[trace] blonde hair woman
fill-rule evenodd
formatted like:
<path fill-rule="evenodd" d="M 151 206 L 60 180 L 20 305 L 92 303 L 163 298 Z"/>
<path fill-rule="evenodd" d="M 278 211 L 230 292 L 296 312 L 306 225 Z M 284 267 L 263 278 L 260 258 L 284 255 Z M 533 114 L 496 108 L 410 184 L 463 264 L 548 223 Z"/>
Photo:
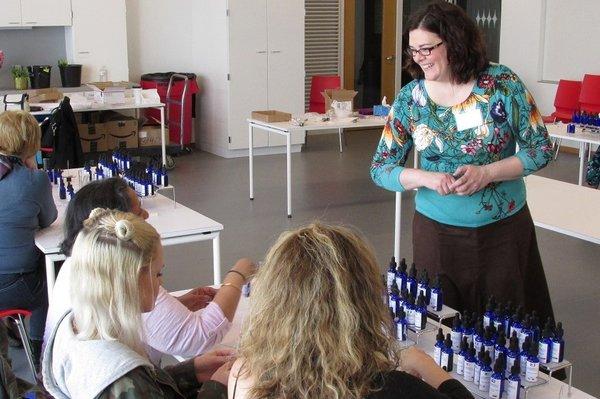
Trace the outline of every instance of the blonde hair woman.
<path fill-rule="evenodd" d="M 55 398 L 111 398 L 126 394 L 128 398 L 180 398 L 201 387 L 199 398 L 221 398 L 226 389 L 219 381 L 226 383 L 227 366 L 223 367 L 230 353 L 223 351 L 206 354 L 165 370 L 155 368 L 149 360 L 141 336 L 142 326 L 141 313 L 152 310 L 158 293 L 163 266 L 163 253 L 158 233 L 153 227 L 134 214 L 98 208 L 93 211 L 76 239 L 71 256 L 72 267 L 71 280 L 72 311 L 66 313 L 58 323 L 50 337 L 44 353 L 43 368 L 44 385 Z"/>
<path fill-rule="evenodd" d="M 252 303 L 247 328 L 241 339 L 240 358 L 235 362 L 230 375 L 229 398 L 336 398 L 343 399 L 404 397 L 409 398 L 472 397 L 464 387 L 436 365 L 430 357 L 418 350 L 404 351 L 403 364 L 404 372 L 394 371 L 399 365 L 395 344 L 391 334 L 388 312 L 380 296 L 384 289 L 372 249 L 360 235 L 349 229 L 317 222 L 297 230 L 283 233 L 267 254 L 264 264 L 258 271 L 253 288 Z M 406 373 L 419 374 L 425 382 Z"/>
<path fill-rule="evenodd" d="M 57 210 L 53 200 L 50 183 L 46 174 L 42 171 L 38 171 L 34 157 L 40 146 L 40 129 L 34 117 L 25 111 L 8 111 L 0 114 L 0 302 L 0 308 L 19 308 L 31 310 L 30 327 L 30 336 L 35 362 L 39 361 L 43 336 L 47 307 L 43 254 L 35 247 L 34 236 L 37 229 L 49 226 L 57 218 Z"/>

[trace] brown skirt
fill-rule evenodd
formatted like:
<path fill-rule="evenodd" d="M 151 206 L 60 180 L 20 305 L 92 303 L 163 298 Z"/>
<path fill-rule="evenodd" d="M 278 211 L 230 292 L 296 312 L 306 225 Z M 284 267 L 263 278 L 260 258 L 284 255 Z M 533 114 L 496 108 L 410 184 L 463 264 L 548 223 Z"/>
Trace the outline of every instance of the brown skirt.
<path fill-rule="evenodd" d="M 547 284 L 537 244 L 534 226 L 527 204 L 522 209 L 512 216 L 485 226 L 474 228 L 452 226 L 439 223 L 415 211 L 413 223 L 413 245 L 414 261 L 418 269 L 425 268 L 433 279 L 439 272 L 445 304 L 460 311 L 482 312 L 489 295 L 494 295 L 497 301 L 505 303 L 509 301 L 516 305 L 523 305 L 526 313 L 537 310 L 542 326 L 548 316 L 554 317 Z"/>

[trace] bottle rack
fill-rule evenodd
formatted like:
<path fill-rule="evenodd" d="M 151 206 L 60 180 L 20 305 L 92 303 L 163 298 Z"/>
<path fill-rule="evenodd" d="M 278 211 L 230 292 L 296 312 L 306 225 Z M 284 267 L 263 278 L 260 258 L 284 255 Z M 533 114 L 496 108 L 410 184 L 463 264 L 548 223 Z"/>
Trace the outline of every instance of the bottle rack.
<path fill-rule="evenodd" d="M 429 317 L 436 320 L 437 322 L 437 327 L 439 328 L 444 320 L 453 318 L 457 312 L 456 310 L 448 306 L 444 305 L 443 305 L 441 310 L 439 311 L 433 311 L 428 308 L 427 310 L 428 316 Z"/>
<path fill-rule="evenodd" d="M 434 323 L 431 323 L 428 319 L 425 329 L 420 330 L 418 329 L 413 325 L 409 325 L 407 328 L 408 332 L 409 332 L 415 337 L 414 342 L 418 345 L 421 337 L 427 334 L 429 334 L 437 332 L 439 325 Z"/>

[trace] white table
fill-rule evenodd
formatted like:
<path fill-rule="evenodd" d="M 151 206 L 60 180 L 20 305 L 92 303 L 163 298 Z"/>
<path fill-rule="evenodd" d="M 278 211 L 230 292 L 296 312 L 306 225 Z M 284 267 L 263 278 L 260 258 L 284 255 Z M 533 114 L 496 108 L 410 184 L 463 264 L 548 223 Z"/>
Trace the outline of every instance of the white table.
<path fill-rule="evenodd" d="M 567 133 L 567 125 L 561 122 L 561 123 L 546 124 L 549 136 L 558 139 L 563 139 L 575 141 L 580 144 L 580 162 L 578 182 L 579 186 L 583 184 L 583 176 L 585 172 L 585 163 L 586 159 L 585 154 L 585 147 L 591 145 L 600 145 L 600 132 L 593 132 L 588 129 L 585 129 L 577 125 L 576 128 L 575 133 Z"/>
<path fill-rule="evenodd" d="M 544 228 L 570 236 L 595 243 L 600 245 L 600 190 L 591 190 L 585 187 L 573 184 L 534 175 L 529 175 L 525 180 L 527 191 L 527 202 L 535 225 Z"/>
<path fill-rule="evenodd" d="M 165 125 L 165 104 L 158 102 L 149 102 L 138 104 L 130 101 L 133 99 L 128 99 L 129 102 L 122 104 L 92 103 L 84 105 L 80 103 L 74 102 L 70 103 L 74 112 L 90 112 L 116 110 L 135 110 L 136 114 L 140 109 L 145 109 L 154 108 L 160 110 L 161 140 L 162 165 L 166 165 L 166 148 Z M 50 113 L 54 108 L 58 107 L 59 103 L 31 103 L 30 106 L 38 106 L 44 109 L 41 111 L 30 112 L 34 115 L 41 115 Z M 67 95 L 71 95 L 75 93 L 67 93 Z"/>
<path fill-rule="evenodd" d="M 351 118 L 345 118 L 341 120 L 333 120 L 325 122 L 320 122 L 308 121 L 302 126 L 295 125 L 290 122 L 275 122 L 271 123 L 253 119 L 247 119 L 249 130 L 248 134 L 249 146 L 249 194 L 250 200 L 254 200 L 253 163 L 253 135 L 254 129 L 278 134 L 286 137 L 287 183 L 287 215 L 290 219 L 292 215 L 291 172 L 291 134 L 300 134 L 308 131 L 338 129 L 340 152 L 342 152 L 342 130 L 348 128 L 362 128 L 383 127 L 385 123 L 385 117 L 371 117 Z M 356 123 L 351 121 L 356 119 Z"/>
<path fill-rule="evenodd" d="M 159 233 L 164 246 L 212 240 L 213 248 L 213 266 L 214 284 L 219 284 L 221 280 L 220 253 L 220 233 L 223 229 L 223 225 L 199 213 L 160 194 L 142 199 L 142 205 L 149 213 L 148 221 Z M 63 224 L 68 200 L 62 200 L 58 198 L 58 186 L 53 186 L 54 200 L 58 210 L 57 220 L 50 226 L 37 232 L 35 236 L 35 244 L 45 255 L 47 283 L 49 298 L 54 284 L 56 276 L 54 262 L 66 259 L 65 255 L 61 253 L 60 247 L 63 237 Z"/>

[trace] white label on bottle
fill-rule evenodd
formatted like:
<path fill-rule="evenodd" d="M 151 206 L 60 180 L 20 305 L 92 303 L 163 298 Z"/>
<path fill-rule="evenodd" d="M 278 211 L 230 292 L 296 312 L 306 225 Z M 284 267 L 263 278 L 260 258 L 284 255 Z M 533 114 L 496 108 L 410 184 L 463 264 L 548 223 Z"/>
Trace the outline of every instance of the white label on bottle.
<path fill-rule="evenodd" d="M 527 357 L 529 356 L 525 355 L 520 355 L 520 366 L 521 364 L 520 370 L 521 370 L 520 374 L 521 376 L 525 376 L 526 372 Z M 525 366 L 525 367 L 523 366 L 524 364 Z"/>
<path fill-rule="evenodd" d="M 520 381 L 514 381 L 509 379 L 507 384 L 506 391 L 506 399 L 519 399 L 518 394 L 519 396 L 520 386 Z"/>
<path fill-rule="evenodd" d="M 476 363 L 474 367 L 474 376 L 473 381 L 476 385 L 480 385 L 479 384 L 481 372 L 481 367 L 479 363 Z"/>
<path fill-rule="evenodd" d="M 399 323 L 397 323 L 397 340 L 401 342 L 407 341 L 406 340 L 406 335 L 405 324 Z"/>
<path fill-rule="evenodd" d="M 407 316 L 407 320 L 409 325 L 415 325 L 415 311 L 412 309 L 408 309 Z"/>
<path fill-rule="evenodd" d="M 451 331 L 452 350 L 456 353 L 461 350 L 460 349 L 462 337 L 462 333 L 459 331 Z"/>
<path fill-rule="evenodd" d="M 402 278 L 398 276 L 395 277 L 395 278 L 398 289 L 401 290 L 402 288 Z"/>
<path fill-rule="evenodd" d="M 422 317 L 424 316 L 420 313 L 421 312 L 415 311 L 415 327 L 418 329 L 423 330 L 425 327 L 426 321 L 426 317 Z"/>
<path fill-rule="evenodd" d="M 489 394 L 490 398 L 497 399 L 501 398 L 502 394 L 502 379 L 492 378 L 490 379 L 490 383 Z"/>
<path fill-rule="evenodd" d="M 412 293 L 412 287 L 414 283 L 411 281 L 407 281 L 407 289 L 409 293 Z"/>
<path fill-rule="evenodd" d="M 539 363 L 537 362 L 533 362 L 527 361 L 526 372 L 526 380 L 529 382 L 534 382 L 537 380 L 539 371 Z"/>
<path fill-rule="evenodd" d="M 387 275 L 387 286 L 389 290 L 392 286 L 393 282 L 395 278 L 395 273 L 393 272 L 389 272 L 388 270 Z"/>
<path fill-rule="evenodd" d="M 448 353 L 443 352 L 442 351 L 441 356 L 440 366 L 446 370 L 450 369 L 449 368 L 448 364 L 449 360 L 449 356 Z"/>
<path fill-rule="evenodd" d="M 485 315 L 484 314 L 483 323 L 484 328 L 490 325 L 491 323 L 491 318 L 489 316 Z"/>
<path fill-rule="evenodd" d="M 540 363 L 547 363 L 551 360 L 551 356 L 548 355 L 552 353 L 549 351 L 549 347 L 547 343 L 540 341 L 539 344 L 538 353 L 538 357 L 540 361 Z"/>
<path fill-rule="evenodd" d="M 436 311 L 438 306 L 438 295 L 437 293 L 432 291 L 430 295 L 430 301 L 429 308 L 434 311 Z"/>
<path fill-rule="evenodd" d="M 516 358 L 511 356 L 507 356 L 506 359 L 506 370 L 509 371 L 510 371 L 516 360 Z"/>
<path fill-rule="evenodd" d="M 464 371 L 464 367 L 465 361 L 464 357 L 462 354 L 458 354 L 457 357 L 457 363 L 456 370 L 457 374 L 462 375 Z"/>
<path fill-rule="evenodd" d="M 437 365 L 441 367 L 441 353 L 442 355 L 441 348 L 436 346 L 434 348 L 434 361 L 435 361 Z"/>
<path fill-rule="evenodd" d="M 554 362 L 559 362 L 560 360 L 560 352 L 563 344 L 559 342 L 553 342 L 551 349 L 551 361 Z"/>
<path fill-rule="evenodd" d="M 394 315 L 396 312 L 396 302 L 395 297 L 394 299 L 391 295 L 389 296 L 388 307 L 393 309 Z"/>
<path fill-rule="evenodd" d="M 521 348 L 527 336 L 529 336 L 529 335 L 526 331 L 522 330 L 521 330 L 518 336 L 519 342 L 519 347 Z"/>
<path fill-rule="evenodd" d="M 483 371 L 483 369 L 480 373 L 479 388 L 480 391 L 485 391 L 485 392 L 489 391 L 490 381 L 492 371 Z"/>
<path fill-rule="evenodd" d="M 466 381 L 473 381 L 475 364 L 474 362 L 465 362 L 464 367 L 464 374 L 463 379 Z"/>

